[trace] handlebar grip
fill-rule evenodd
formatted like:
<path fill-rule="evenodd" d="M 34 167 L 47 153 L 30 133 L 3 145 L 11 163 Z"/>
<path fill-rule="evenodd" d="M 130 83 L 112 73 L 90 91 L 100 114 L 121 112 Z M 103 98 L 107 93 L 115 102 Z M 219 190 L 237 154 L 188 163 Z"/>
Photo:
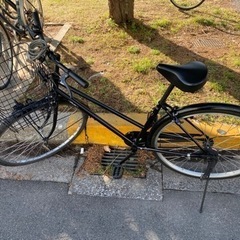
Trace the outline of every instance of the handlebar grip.
<path fill-rule="evenodd" d="M 68 72 L 69 76 L 73 79 L 84 88 L 87 88 L 89 85 L 89 83 L 74 72 L 73 71 L 69 69 Z"/>

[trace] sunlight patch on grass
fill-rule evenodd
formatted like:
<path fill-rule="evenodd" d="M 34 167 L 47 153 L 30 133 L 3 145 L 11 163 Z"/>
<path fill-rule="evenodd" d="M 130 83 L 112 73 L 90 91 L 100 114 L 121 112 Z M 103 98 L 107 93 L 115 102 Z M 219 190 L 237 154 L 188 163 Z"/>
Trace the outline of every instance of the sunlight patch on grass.
<path fill-rule="evenodd" d="M 156 64 L 150 59 L 145 57 L 146 58 L 139 59 L 141 60 L 136 60 L 133 64 L 133 68 L 136 72 L 144 74 L 146 74 L 151 70 L 155 68 Z"/>
<path fill-rule="evenodd" d="M 233 59 L 233 65 L 236 67 L 240 67 L 240 56 L 237 58 Z"/>
<path fill-rule="evenodd" d="M 222 84 L 215 82 L 209 82 L 209 85 L 212 91 L 214 91 L 220 93 L 224 91 L 224 88 Z"/>
<path fill-rule="evenodd" d="M 70 42 L 75 44 L 78 43 L 83 44 L 84 43 L 84 39 L 82 37 L 76 36 L 70 36 L 68 37 Z"/>
<path fill-rule="evenodd" d="M 161 52 L 157 49 L 152 49 L 151 52 L 152 55 L 156 55 L 157 56 L 161 54 Z"/>
<path fill-rule="evenodd" d="M 158 19 L 153 21 L 150 26 L 155 29 L 161 28 L 164 29 L 169 29 L 171 26 L 171 21 L 168 19 L 164 18 L 162 19 Z"/>
<path fill-rule="evenodd" d="M 127 51 L 132 54 L 139 54 L 141 51 L 139 47 L 137 46 L 132 46 L 128 47 Z"/>

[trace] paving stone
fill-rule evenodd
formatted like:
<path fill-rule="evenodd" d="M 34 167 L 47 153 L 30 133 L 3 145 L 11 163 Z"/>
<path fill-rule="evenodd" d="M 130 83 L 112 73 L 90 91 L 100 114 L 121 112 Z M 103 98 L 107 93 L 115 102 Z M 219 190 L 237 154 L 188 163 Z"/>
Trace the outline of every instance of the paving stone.
<path fill-rule="evenodd" d="M 35 163 L 18 167 L 8 167 L 0 166 L 0 179 L 25 180 L 46 181 L 57 182 L 70 183 L 73 175 L 73 170 L 75 163 L 75 156 L 69 156 L 64 158 L 62 157 L 57 156 Z"/>
<path fill-rule="evenodd" d="M 165 167 L 163 167 L 163 189 L 166 190 L 177 190 L 198 191 L 204 191 L 205 181 L 202 181 L 199 179 L 186 176 L 183 175 L 170 170 Z M 230 193 L 235 194 L 240 194 L 240 190 L 239 187 L 240 183 L 240 179 L 239 177 L 237 178 L 228 179 L 216 180 L 211 180 L 209 183 L 208 188 L 208 192 Z"/>
<path fill-rule="evenodd" d="M 80 174 L 75 174 L 71 185 L 69 190 L 69 194 L 80 194 L 92 196 L 112 197 L 136 199 L 161 201 L 163 199 L 162 186 L 162 176 L 161 172 L 151 169 L 150 168 L 145 179 L 129 177 L 124 177 L 120 179 L 114 179 L 110 177 L 106 176 L 94 175 L 90 175 L 82 170 Z"/>

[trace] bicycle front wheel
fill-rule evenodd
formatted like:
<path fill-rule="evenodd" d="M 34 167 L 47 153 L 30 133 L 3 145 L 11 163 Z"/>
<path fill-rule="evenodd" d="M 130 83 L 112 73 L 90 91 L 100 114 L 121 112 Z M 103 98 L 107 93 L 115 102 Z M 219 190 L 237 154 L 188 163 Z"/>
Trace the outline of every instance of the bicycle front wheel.
<path fill-rule="evenodd" d="M 31 26 L 31 25 L 33 21 L 32 17 L 32 13 L 36 11 L 38 12 L 41 25 L 43 27 L 44 22 L 43 15 L 43 10 L 42 5 L 40 0 L 19 0 L 19 4 L 20 16 L 22 21 L 25 27 L 26 26 Z"/>
<path fill-rule="evenodd" d="M 30 105 L 22 108 L 18 106 L 19 109 L 9 117 L 5 118 L 4 117 L 3 113 L 1 113 L 0 138 L 0 164 L 8 166 L 15 166 L 29 164 L 43 159 L 53 155 L 61 150 L 75 139 L 85 127 L 87 120 L 87 115 L 76 107 L 67 102 L 59 102 L 57 114 L 56 116 L 56 106 L 52 106 L 46 101 L 39 101 L 34 104 L 30 103 Z M 57 115 L 57 119 L 55 122 L 54 119 Z"/>
<path fill-rule="evenodd" d="M 194 105 L 188 108 L 184 108 L 178 112 L 175 120 L 169 117 L 165 117 L 165 119 L 157 123 L 153 130 L 151 143 L 153 147 L 159 150 L 156 154 L 157 158 L 165 165 L 171 169 L 183 174 L 194 177 L 202 177 L 210 163 L 214 160 L 216 164 L 209 177 L 217 179 L 233 177 L 240 175 L 240 107 L 232 105 L 222 104 L 203 104 L 201 105 Z"/>
<path fill-rule="evenodd" d="M 205 0 L 170 0 L 173 5 L 182 10 L 190 10 L 195 8 L 201 5 Z"/>
<path fill-rule="evenodd" d="M 13 68 L 13 52 L 12 47 L 9 36 L 2 22 L 0 22 L 0 90 L 1 90 L 7 87 L 9 83 L 12 76 Z"/>

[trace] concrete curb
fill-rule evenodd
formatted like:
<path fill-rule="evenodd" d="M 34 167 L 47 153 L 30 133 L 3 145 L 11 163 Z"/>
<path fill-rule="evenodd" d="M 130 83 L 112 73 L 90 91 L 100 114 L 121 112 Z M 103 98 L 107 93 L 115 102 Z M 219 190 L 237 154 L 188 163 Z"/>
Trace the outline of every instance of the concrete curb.
<path fill-rule="evenodd" d="M 87 124 L 86 131 L 84 131 L 75 139 L 74 144 L 100 144 L 114 146 L 123 147 L 127 147 L 123 140 L 105 127 L 93 119 L 89 117 Z M 233 128 L 230 125 L 219 123 L 220 124 L 215 126 L 207 125 L 204 126 L 204 131 L 210 135 L 208 136 L 220 136 L 221 138 L 221 142 L 215 142 L 220 147 L 231 149 L 231 146 L 237 146 L 240 139 L 238 130 L 239 129 Z M 125 134 L 132 131 L 139 131 L 139 128 L 120 118 L 112 114 L 104 113 L 100 113 L 99 116 L 108 122 L 115 127 L 121 132 Z M 135 120 L 144 125 L 147 119 L 147 114 L 129 113 L 127 116 Z M 184 122 L 182 126 L 190 132 L 198 134 L 195 128 Z M 168 127 L 168 131 L 173 132 L 180 131 L 177 133 L 183 133 L 181 129 L 174 126 L 172 128 Z M 225 132 L 229 132 L 233 137 L 229 139 L 225 137 Z M 201 123 L 194 122 L 195 126 L 202 128 Z M 74 131 L 76 129 L 70 129 L 69 134 Z M 77 127 L 77 124 L 72 127 Z M 225 138 L 225 141 L 222 140 Z"/>
<path fill-rule="evenodd" d="M 87 124 L 86 132 L 84 131 L 75 139 L 74 144 L 89 144 L 87 143 L 94 144 L 99 144 L 115 146 L 121 147 L 125 147 L 127 146 L 122 139 L 117 136 L 105 127 L 98 123 L 98 122 L 91 118 L 89 118 Z M 126 133 L 130 131 L 138 130 L 140 129 L 136 127 L 122 119 L 118 117 L 111 114 L 104 113 L 100 113 L 99 116 L 106 120 L 115 127 L 119 130 L 124 133 Z M 148 114 L 130 113 L 129 114 L 125 114 L 133 119 L 134 119 L 143 124 L 145 123 Z M 87 135 L 87 140 L 86 138 Z"/>

